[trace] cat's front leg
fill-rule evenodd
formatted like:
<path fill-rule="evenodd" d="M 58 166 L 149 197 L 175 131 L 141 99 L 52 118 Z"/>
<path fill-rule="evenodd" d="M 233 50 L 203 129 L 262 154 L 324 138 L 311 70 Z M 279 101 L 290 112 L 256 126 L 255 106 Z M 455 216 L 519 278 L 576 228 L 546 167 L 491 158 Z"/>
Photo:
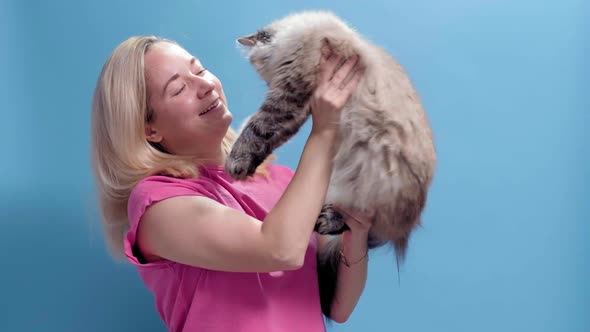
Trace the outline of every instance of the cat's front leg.
<path fill-rule="evenodd" d="M 264 118 L 264 114 L 257 113 L 249 120 L 233 145 L 226 161 L 226 170 L 231 177 L 235 179 L 243 179 L 255 173 L 256 168 L 261 164 L 272 151 L 272 146 L 269 141 L 273 134 L 272 131 L 277 129 L 270 126 Z"/>
<path fill-rule="evenodd" d="M 247 123 L 234 144 L 226 162 L 226 170 L 233 179 L 243 179 L 254 174 L 258 166 L 275 150 L 295 134 L 305 122 L 310 113 L 305 105 L 310 93 L 304 94 L 295 99 L 286 91 L 274 91 L 266 100 L 259 110 Z"/>

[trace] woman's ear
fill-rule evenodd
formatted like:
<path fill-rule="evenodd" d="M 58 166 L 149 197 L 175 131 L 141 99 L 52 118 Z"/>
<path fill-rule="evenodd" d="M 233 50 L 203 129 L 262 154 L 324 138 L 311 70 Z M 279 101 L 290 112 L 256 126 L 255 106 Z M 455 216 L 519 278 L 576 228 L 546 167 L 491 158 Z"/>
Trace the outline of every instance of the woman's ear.
<path fill-rule="evenodd" d="M 162 141 L 163 138 L 155 128 L 151 125 L 146 123 L 145 126 L 145 135 L 147 140 L 154 143 L 158 143 Z"/>

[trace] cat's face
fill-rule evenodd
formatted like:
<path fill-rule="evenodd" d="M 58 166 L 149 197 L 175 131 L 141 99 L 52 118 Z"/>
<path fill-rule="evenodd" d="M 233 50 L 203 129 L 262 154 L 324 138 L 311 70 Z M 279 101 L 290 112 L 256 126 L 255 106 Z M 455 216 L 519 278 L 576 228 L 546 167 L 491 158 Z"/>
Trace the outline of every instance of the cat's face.
<path fill-rule="evenodd" d="M 260 30 L 256 33 L 238 38 L 237 42 L 244 48 L 251 63 L 265 81 L 269 82 L 272 71 L 272 58 L 274 35 L 275 35 L 273 29 L 269 28 L 265 28 Z"/>

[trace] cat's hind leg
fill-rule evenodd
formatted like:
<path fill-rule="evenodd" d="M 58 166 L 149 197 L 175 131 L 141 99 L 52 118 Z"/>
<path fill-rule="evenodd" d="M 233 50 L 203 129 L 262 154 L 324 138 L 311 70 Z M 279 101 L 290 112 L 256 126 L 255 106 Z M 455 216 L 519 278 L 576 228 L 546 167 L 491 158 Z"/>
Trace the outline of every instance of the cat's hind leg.
<path fill-rule="evenodd" d="M 315 225 L 314 230 L 320 234 L 324 235 L 328 234 L 333 235 L 340 234 L 349 229 L 349 227 L 344 223 L 344 219 L 342 214 L 335 209 L 332 204 L 327 204 L 323 206 Z"/>

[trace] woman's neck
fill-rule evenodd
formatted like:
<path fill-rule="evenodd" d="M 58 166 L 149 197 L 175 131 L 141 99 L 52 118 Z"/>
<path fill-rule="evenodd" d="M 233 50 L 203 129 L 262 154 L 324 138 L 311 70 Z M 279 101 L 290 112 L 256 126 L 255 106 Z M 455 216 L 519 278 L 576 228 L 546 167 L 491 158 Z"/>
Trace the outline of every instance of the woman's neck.
<path fill-rule="evenodd" d="M 210 153 L 201 153 L 197 156 L 195 158 L 197 161 L 205 165 L 209 165 L 222 166 L 225 164 L 226 159 L 226 155 L 222 147 L 220 145 L 219 149 L 215 150 Z"/>

